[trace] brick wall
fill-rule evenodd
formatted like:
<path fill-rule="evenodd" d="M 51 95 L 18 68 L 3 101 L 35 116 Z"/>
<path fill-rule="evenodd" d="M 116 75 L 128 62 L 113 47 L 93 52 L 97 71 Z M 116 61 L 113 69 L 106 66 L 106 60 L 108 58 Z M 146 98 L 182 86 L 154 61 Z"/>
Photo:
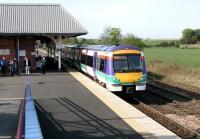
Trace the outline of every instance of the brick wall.
<path fill-rule="evenodd" d="M 4 50 L 6 49 L 8 50 L 9 48 L 10 54 L 8 55 L 2 55 L 1 51 L 0 54 L 0 59 L 2 59 L 2 57 L 5 57 L 7 61 L 7 63 L 10 59 L 15 57 L 18 58 L 18 54 L 17 51 L 18 53 L 17 49 L 18 51 L 17 45 L 17 41 L 16 37 L 11 37 L 7 38 L 5 37 L 1 37 L 0 40 L 0 50 Z M 26 55 L 31 62 L 31 69 L 34 70 L 35 70 L 35 39 L 30 38 L 26 37 L 20 37 L 19 42 L 19 50 L 24 50 L 26 54 Z M 23 64 L 24 56 L 20 56 L 19 59 L 20 59 L 19 64 L 20 68 L 23 68 Z"/>
<path fill-rule="evenodd" d="M 19 41 L 19 47 L 20 45 L 19 49 L 21 50 L 25 50 L 26 55 L 31 62 L 31 69 L 34 70 L 35 70 L 35 66 L 36 62 L 35 59 L 35 55 L 32 54 L 35 53 L 35 39 L 27 38 L 20 38 Z M 19 59 L 20 57 L 20 67 L 23 68 L 23 64 L 24 56 L 20 56 Z"/>
<path fill-rule="evenodd" d="M 10 60 L 10 59 L 15 57 L 15 39 L 13 38 L 0 38 L 0 51 L 3 50 L 7 49 L 11 52 L 10 53 L 9 55 L 5 55 L 0 52 L 1 54 L 0 55 L 0 59 L 2 59 L 2 57 L 5 57 L 7 62 L 8 61 Z"/>

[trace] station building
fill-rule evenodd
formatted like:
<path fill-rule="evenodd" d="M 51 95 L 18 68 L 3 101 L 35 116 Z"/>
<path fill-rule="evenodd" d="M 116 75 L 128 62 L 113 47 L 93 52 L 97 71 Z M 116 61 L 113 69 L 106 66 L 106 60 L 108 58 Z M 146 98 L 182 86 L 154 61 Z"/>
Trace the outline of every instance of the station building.
<path fill-rule="evenodd" d="M 19 67 L 22 68 L 23 64 L 24 57 L 26 56 L 30 59 L 31 63 L 31 68 L 33 71 L 36 67 L 36 62 L 38 42 L 47 45 L 49 55 L 53 55 L 58 54 L 58 68 L 61 69 L 61 50 L 62 44 L 64 39 L 68 39 L 69 38 L 87 34 L 87 30 L 74 18 L 59 4 L 0 4 L 0 59 L 4 56 L 8 62 L 12 58 L 16 58 L 19 63 Z"/>

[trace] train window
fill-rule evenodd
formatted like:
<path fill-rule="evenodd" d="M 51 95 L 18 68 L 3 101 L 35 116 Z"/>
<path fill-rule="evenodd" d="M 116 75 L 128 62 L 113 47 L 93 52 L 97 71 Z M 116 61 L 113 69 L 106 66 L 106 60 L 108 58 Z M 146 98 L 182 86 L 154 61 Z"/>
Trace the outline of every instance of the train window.
<path fill-rule="evenodd" d="M 91 56 L 87 56 L 87 65 L 91 67 L 93 67 L 93 57 Z"/>
<path fill-rule="evenodd" d="M 79 60 L 79 56 L 78 58 L 79 54 L 77 49 L 76 52 L 76 60 Z"/>
<path fill-rule="evenodd" d="M 79 56 L 78 60 L 81 61 L 81 53 L 82 52 L 78 51 L 78 58 Z"/>
<path fill-rule="evenodd" d="M 75 50 L 73 50 L 73 56 L 72 54 L 73 58 L 74 60 L 76 55 Z"/>
<path fill-rule="evenodd" d="M 142 69 L 141 56 L 139 55 L 130 55 L 128 56 L 129 70 L 132 71 L 141 71 Z"/>
<path fill-rule="evenodd" d="M 104 67 L 104 59 L 101 58 L 100 60 L 100 64 L 99 71 L 102 71 L 103 73 Z"/>
<path fill-rule="evenodd" d="M 72 48 L 71 55 L 71 59 L 74 59 L 74 50 Z"/>
<path fill-rule="evenodd" d="M 77 52 L 78 51 L 74 50 L 74 59 L 77 60 Z"/>
<path fill-rule="evenodd" d="M 81 54 L 81 63 L 84 64 L 86 63 L 85 58 L 86 58 L 85 55 Z"/>
<path fill-rule="evenodd" d="M 66 51 L 67 55 L 67 58 L 69 58 L 69 49 L 68 47 Z"/>
<path fill-rule="evenodd" d="M 114 62 L 113 60 L 114 71 L 117 72 L 141 72 L 142 70 L 141 64 L 140 55 L 115 55 L 113 58 Z"/>

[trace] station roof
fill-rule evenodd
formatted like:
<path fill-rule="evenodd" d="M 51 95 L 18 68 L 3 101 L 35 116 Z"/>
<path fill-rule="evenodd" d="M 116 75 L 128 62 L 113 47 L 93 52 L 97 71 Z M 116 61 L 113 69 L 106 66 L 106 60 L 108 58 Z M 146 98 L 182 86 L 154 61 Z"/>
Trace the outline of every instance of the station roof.
<path fill-rule="evenodd" d="M 59 4 L 0 4 L 0 35 L 10 34 L 11 35 L 15 34 L 16 35 L 28 35 L 32 34 L 32 35 L 36 34 L 38 35 L 47 34 L 54 35 L 77 36 L 87 34 L 87 30 L 74 18 Z"/>

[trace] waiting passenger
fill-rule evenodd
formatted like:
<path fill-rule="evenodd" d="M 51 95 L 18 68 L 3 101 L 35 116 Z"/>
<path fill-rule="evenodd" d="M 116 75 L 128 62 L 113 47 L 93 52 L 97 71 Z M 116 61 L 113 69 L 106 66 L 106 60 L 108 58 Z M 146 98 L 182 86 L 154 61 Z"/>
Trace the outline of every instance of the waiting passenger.
<path fill-rule="evenodd" d="M 14 74 L 17 75 L 18 75 L 18 62 L 16 58 L 14 58 Z"/>
<path fill-rule="evenodd" d="M 29 59 L 26 57 L 25 56 L 24 62 L 25 74 L 28 75 L 30 74 L 30 68 L 31 64 Z"/>
<path fill-rule="evenodd" d="M 40 61 L 40 68 L 41 74 L 45 75 L 46 67 L 46 60 L 44 56 L 43 56 L 41 60 Z"/>
<path fill-rule="evenodd" d="M 13 59 L 10 59 L 9 63 L 9 67 L 10 75 L 13 76 L 14 76 L 14 63 Z"/>
<path fill-rule="evenodd" d="M 5 75 L 7 63 L 5 57 L 3 57 L 0 63 L 1 67 L 2 75 Z"/>

